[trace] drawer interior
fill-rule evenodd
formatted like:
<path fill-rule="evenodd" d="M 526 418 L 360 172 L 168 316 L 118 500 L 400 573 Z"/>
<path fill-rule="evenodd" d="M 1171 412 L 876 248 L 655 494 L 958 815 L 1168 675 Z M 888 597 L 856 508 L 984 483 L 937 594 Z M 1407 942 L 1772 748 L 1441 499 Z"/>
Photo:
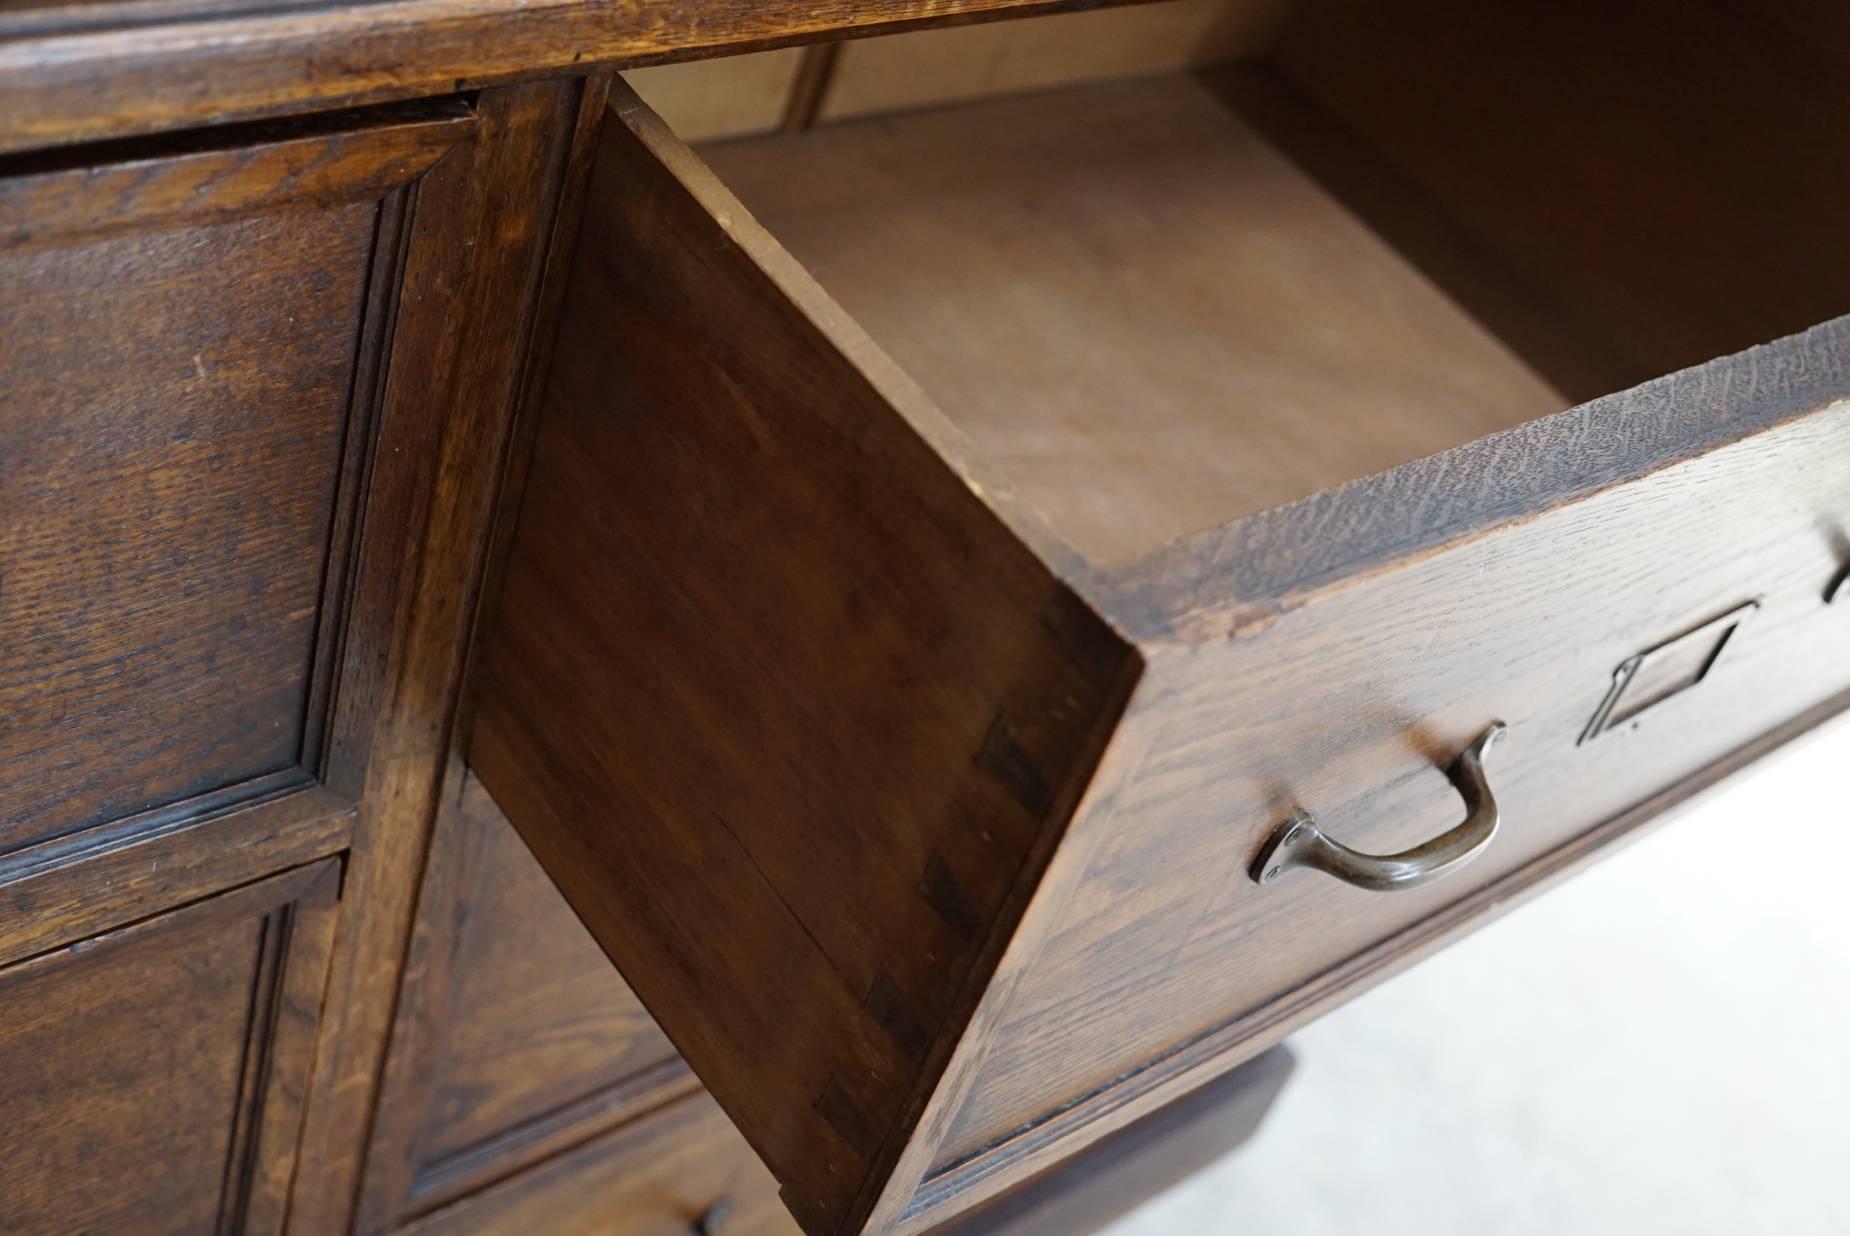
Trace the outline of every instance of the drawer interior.
<path fill-rule="evenodd" d="M 1731 355 L 1831 316 L 1850 284 L 1832 43 L 1741 5 L 1356 4 L 1338 0 L 1255 26 L 1229 63 L 987 96 L 954 73 L 943 91 L 837 64 L 864 103 L 811 108 L 788 130 L 689 149 L 626 84 L 612 83 L 538 405 L 511 457 L 505 545 L 477 643 L 467 760 L 658 1023 L 763 1158 L 806 1232 L 917 1231 L 1221 1067 L 1471 918 L 1551 857 L 1571 838 L 1659 811 L 1670 788 L 1815 708 L 1840 684 L 1793 653 L 1837 638 L 1819 592 L 1843 567 L 1828 515 L 1844 485 L 1845 321 Z M 1267 890 L 1247 877 L 1254 853 L 1297 803 L 1350 825 L 1343 836 L 1386 854 L 1459 809 L 1442 769 L 1494 717 L 1512 734 L 1496 770 L 1511 840 L 1465 880 L 1392 901 L 1306 880 Z M 1764 615 L 1680 723 L 1577 747 L 1618 663 L 1758 598 Z"/>
<path fill-rule="evenodd" d="M 706 145 L 701 154 L 741 199 L 1090 562 L 1126 562 L 1166 541 L 1326 489 L 1819 322 L 1850 306 L 1850 256 L 1832 237 L 1850 202 L 1831 154 L 1846 143 L 1816 105 L 1821 92 L 1840 93 L 1820 46 L 1774 19 L 1706 5 L 1570 6 L 1410 0 L 1392 5 L 1306 2 L 1241 47 L 1242 60 L 1214 68 L 971 99 L 961 78 L 945 82 L 955 101 Z"/>

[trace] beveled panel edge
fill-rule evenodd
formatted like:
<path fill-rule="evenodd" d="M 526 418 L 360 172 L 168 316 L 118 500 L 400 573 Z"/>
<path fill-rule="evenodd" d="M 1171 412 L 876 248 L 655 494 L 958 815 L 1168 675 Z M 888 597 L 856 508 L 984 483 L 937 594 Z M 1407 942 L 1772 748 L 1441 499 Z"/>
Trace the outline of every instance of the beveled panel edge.
<path fill-rule="evenodd" d="M 652 1111 L 646 1118 L 629 1122 L 565 1149 L 396 1229 L 404 1236 L 459 1236 L 484 1232 L 545 1230 L 564 1221 L 572 1231 L 610 1231 L 613 1214 L 634 1220 L 633 1212 L 612 1208 L 616 1198 L 635 1201 L 649 1183 L 667 1191 L 645 1199 L 651 1232 L 664 1230 L 654 1224 L 668 1206 L 690 1236 L 704 1230 L 695 1226 L 705 1215 L 692 1209 L 702 1198 L 682 1191 L 682 1172 L 691 1143 L 719 1141 L 725 1164 L 760 1174 L 764 1168 L 748 1159 L 749 1151 L 711 1095 L 697 1090 Z M 744 1224 L 743 1232 L 760 1232 L 759 1222 L 777 1206 L 765 1175 L 754 1181 L 745 1213 L 715 1214 L 717 1236 Z M 775 1228 L 780 1233 L 794 1229 L 792 1220 Z M 634 1226 L 614 1228 L 627 1236 Z"/>
<path fill-rule="evenodd" d="M 339 853 L 347 846 L 356 814 L 353 804 L 298 777 L 280 784 L 266 778 L 247 784 L 248 795 L 213 809 L 162 820 L 125 834 L 99 838 L 93 830 L 80 837 L 85 844 L 43 843 L 0 860 L 0 966 L 13 964 L 95 934 L 169 912 L 175 907 Z"/>
<path fill-rule="evenodd" d="M 440 98 L 299 118 L 261 121 L 106 142 L 89 146 L 0 157 L 0 254 L 157 225 L 193 225 L 291 205 L 366 200 L 419 177 L 475 128 L 475 114 L 460 98 Z"/>
<path fill-rule="evenodd" d="M 996 1194 L 1272 1047 L 1295 1030 L 1415 964 L 1465 932 L 1484 925 L 1669 820 L 1746 767 L 1812 737 L 1825 726 L 1850 724 L 1849 690 L 1815 706 L 1706 769 L 1702 775 L 1678 783 L 1394 935 L 1271 1002 L 1179 1044 L 1173 1050 L 955 1162 L 937 1167 L 926 1175 L 895 1230 L 914 1234 Z"/>
<path fill-rule="evenodd" d="M 222 1230 L 255 1233 L 282 1233 L 310 1059 L 319 1025 L 328 959 L 341 884 L 339 862 L 325 858 L 259 882 L 255 887 L 279 886 L 291 892 L 289 899 L 269 910 L 262 920 L 258 963 L 252 976 L 251 1003 L 232 1139 L 221 1195 Z"/>
<path fill-rule="evenodd" d="M 354 608 L 339 661 L 337 717 L 323 759 L 328 788 L 359 803 L 345 875 L 352 893 L 344 896 L 290 1204 L 290 1224 L 301 1230 L 347 1231 L 352 1219 L 439 789 L 468 613 L 473 609 L 487 477 L 503 443 L 505 405 L 530 328 L 528 264 L 551 222 L 551 191 L 508 193 L 502 187 L 515 175 L 547 182 L 556 124 L 577 106 L 578 82 L 518 84 L 477 97 L 475 132 L 407 190 L 406 228 L 396 270 L 401 290 L 390 331 L 390 360 L 381 388 L 374 452 L 382 462 L 366 484 L 354 563 Z M 435 288 L 450 289 L 446 303 L 468 313 L 420 311 Z"/>
<path fill-rule="evenodd" d="M 1129 564 L 1083 574 L 1074 586 L 1131 638 L 1145 645 L 1193 645 L 1231 637 L 1247 626 L 1264 625 L 1291 597 L 1394 566 L 1628 482 L 1850 399 L 1850 321 L 1847 315 L 1794 335 L 1690 368 L 1307 498 L 1172 542 Z"/>
<path fill-rule="evenodd" d="M 0 887 L 95 854 L 140 842 L 314 785 L 356 783 L 364 767 L 347 768 L 327 753 L 337 725 L 370 725 L 371 716 L 343 716 L 341 670 L 352 625 L 381 619 L 354 609 L 355 573 L 350 569 L 363 528 L 361 510 L 371 481 L 377 423 L 410 219 L 408 186 L 474 130 L 475 111 L 458 99 L 436 99 L 397 106 L 124 142 L 75 152 L 85 157 L 122 157 L 99 171 L 83 163 L 8 180 L 9 166 L 29 161 L 0 158 L 0 254 L 11 249 L 7 217 L 17 209 L 55 224 L 66 216 L 85 220 L 75 231 L 34 232 L 29 243 L 89 238 L 135 224 L 221 221 L 284 206 L 377 198 L 378 204 L 351 362 L 325 533 L 316 628 L 304 673 L 296 761 L 106 821 L 69 827 L 0 850 Z M 209 212 L 108 215 L 107 208 L 140 191 L 151 170 L 174 162 L 197 163 L 186 183 L 219 190 L 221 177 L 236 190 Z M 305 165 L 317 168 L 322 178 L 312 184 L 297 180 Z M 103 219 L 86 212 L 97 200 L 105 204 Z"/>
<path fill-rule="evenodd" d="M 685 1062 L 675 1057 L 653 1063 L 636 1073 L 501 1130 L 421 1166 L 414 1175 L 401 1222 L 409 1223 L 518 1173 L 567 1148 L 644 1119 L 701 1089 Z"/>

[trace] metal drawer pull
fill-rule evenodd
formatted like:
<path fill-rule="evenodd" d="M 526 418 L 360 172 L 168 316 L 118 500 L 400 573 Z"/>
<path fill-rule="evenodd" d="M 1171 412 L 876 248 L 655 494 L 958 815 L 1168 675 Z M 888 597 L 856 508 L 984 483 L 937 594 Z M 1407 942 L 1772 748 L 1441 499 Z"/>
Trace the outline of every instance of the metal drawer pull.
<path fill-rule="evenodd" d="M 1295 867 L 1314 867 L 1359 888 L 1382 891 L 1409 889 L 1430 883 L 1469 863 L 1488 847 L 1499 825 L 1499 809 L 1485 775 L 1483 760 L 1506 733 L 1506 724 L 1496 720 L 1449 765 L 1446 774 L 1464 800 L 1468 817 L 1458 826 L 1415 847 L 1396 854 L 1380 856 L 1359 852 L 1326 836 L 1309 812 L 1299 808 L 1269 836 L 1250 872 L 1256 883 L 1270 883 L 1284 870 Z"/>

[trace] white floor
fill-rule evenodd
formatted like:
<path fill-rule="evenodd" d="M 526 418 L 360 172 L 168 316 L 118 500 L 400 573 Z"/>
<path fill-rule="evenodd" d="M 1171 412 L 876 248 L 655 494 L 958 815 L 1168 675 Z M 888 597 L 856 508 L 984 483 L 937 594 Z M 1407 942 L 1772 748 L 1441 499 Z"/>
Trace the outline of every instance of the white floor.
<path fill-rule="evenodd" d="M 1728 784 L 1643 839 L 1296 1035 L 1299 1069 L 1253 1143 L 1110 1228 L 1107 1236 L 1531 1236 L 1850 1236 L 1850 729 L 1838 724 Z"/>

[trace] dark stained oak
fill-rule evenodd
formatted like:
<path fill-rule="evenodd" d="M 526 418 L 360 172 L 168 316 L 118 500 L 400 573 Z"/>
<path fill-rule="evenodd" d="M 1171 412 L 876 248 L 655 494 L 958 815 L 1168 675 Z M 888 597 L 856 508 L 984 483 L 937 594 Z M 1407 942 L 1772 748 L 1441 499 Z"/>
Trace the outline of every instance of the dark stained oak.
<path fill-rule="evenodd" d="M 238 800 L 119 837 L 97 837 L 95 845 L 53 842 L 19 851 L 0 861 L 0 965 L 38 953 L 73 933 L 88 934 L 260 878 L 278 869 L 336 855 L 348 845 L 355 813 L 352 804 L 323 789 L 292 787 L 255 801 Z"/>
<path fill-rule="evenodd" d="M 382 1224 L 399 1223 L 443 1205 L 696 1088 L 673 1049 L 584 929 L 479 782 L 470 776 L 445 806 L 435 831 L 406 980 L 367 1186 L 367 1211 Z"/>
<path fill-rule="evenodd" d="M 470 116 L 453 106 L 404 109 L 319 124 L 311 137 L 173 142 L 92 152 L 99 161 L 82 171 L 3 163 L 0 172 L 0 568 L 0 853 L 206 795 L 254 795 L 275 782 L 316 778 L 334 668 L 330 638 L 344 618 L 345 535 L 366 457 L 370 397 L 364 386 L 388 318 L 368 297 L 392 260 L 378 238 L 403 185 L 469 131 Z"/>
<path fill-rule="evenodd" d="M 0 783 L 0 848 L 17 846 L 298 765 L 306 735 L 309 681 L 362 297 L 372 251 L 375 203 L 137 235 L 0 259 L 0 505 Z M 245 269 L 246 277 L 227 287 L 217 260 Z"/>
<path fill-rule="evenodd" d="M 79 28 L 61 33 L 50 20 L 15 39 L 0 40 L 0 152 L 207 123 L 468 90 L 541 74 L 567 77 L 605 63 L 630 65 L 746 51 L 842 35 L 868 35 L 909 27 L 1093 6 L 1098 0 L 834 0 L 766 4 L 763 0 L 674 0 L 670 3 L 551 0 L 512 6 L 501 0 L 421 0 L 375 3 L 311 4 L 292 14 L 244 4 L 247 13 L 208 21 L 82 29 L 84 4 L 63 5 Z"/>
<path fill-rule="evenodd" d="M 617 1093 L 629 1082 L 640 1095 L 685 1088 L 685 1075 L 667 1040 L 647 1015 L 477 782 L 469 782 L 460 809 L 467 827 L 476 830 L 473 878 L 460 896 L 464 926 L 451 967 L 457 978 L 430 1106 L 420 1130 L 421 1178 L 438 1177 L 543 1119 L 556 1120 L 567 1104 L 615 1108 L 630 1096 Z"/>
<path fill-rule="evenodd" d="M 292 1065 L 290 1153 L 251 1201 L 254 1230 L 270 1230 L 288 1205 L 292 1231 L 346 1231 L 356 1197 L 455 705 L 512 408 L 527 379 L 539 289 L 583 84 L 567 80 L 364 111 L 119 142 L 0 161 L 0 249 L 7 457 L 0 465 L 0 694 L 9 712 L 1 724 L 0 959 L 342 851 L 343 913 L 329 928 L 326 1003 L 314 989 L 320 1041 Z M 176 1224 L 193 1231 L 191 1206 L 215 1204 L 190 1175 L 174 1178 Z M 164 1092 L 150 1085 L 138 1101 L 158 1120 Z M 139 1220 L 161 1231 L 161 1208 L 145 1208 Z M 222 951 L 201 965 L 237 969 Z M 567 1129 L 530 1153 L 558 1150 Z"/>
<path fill-rule="evenodd" d="M 469 762 L 695 1070 L 783 1183 L 786 1203 L 809 1232 L 914 1231 L 937 1225 L 1262 1051 L 1298 1023 L 1582 861 L 1721 775 L 1843 708 L 1850 680 L 1823 591 L 1840 569 L 1850 464 L 1850 321 L 1839 320 L 1477 439 L 1369 476 L 1335 462 L 1321 492 L 1161 545 L 1083 557 L 1061 539 L 1063 508 L 985 457 L 996 433 L 1064 451 L 1060 386 L 974 410 L 973 442 L 959 431 L 959 384 L 1004 383 L 1106 344 L 1035 334 L 1049 316 L 987 303 L 940 323 L 935 279 L 968 270 L 931 213 L 940 202 L 974 221 L 997 183 L 1016 195 L 987 245 L 1060 308 L 1055 323 L 1085 319 L 1062 298 L 1138 294 L 1153 338 L 1211 296 L 1184 262 L 1136 266 L 1138 247 L 1176 242 L 1130 225 L 1119 242 L 1084 211 L 1148 224 L 1133 185 L 1062 201 L 1058 166 L 959 178 L 951 139 L 938 160 L 900 157 L 913 130 L 954 130 L 1007 148 L 1000 104 L 819 134 L 817 150 L 850 153 L 834 186 L 826 157 L 801 157 L 795 185 L 725 149 L 792 218 L 806 253 L 863 255 L 844 277 L 898 352 L 916 351 L 939 410 L 655 119 L 620 93 L 608 123 L 530 459 L 515 461 L 521 505 L 482 638 Z M 1422 239 L 1395 260 L 1437 257 L 1436 297 L 1448 315 L 1491 306 L 1484 328 L 1541 323 L 1553 290 L 1494 242 L 1503 220 L 1458 220 L 1455 202 L 1285 78 L 1186 94 L 1260 114 L 1252 133 L 1201 139 L 1198 160 L 1263 141 L 1315 148 L 1284 196 L 1325 209 L 1348 190 Z M 1300 805 L 1349 843 L 1385 852 L 1443 832 L 1463 811 L 1441 769 L 1496 719 L 1511 729 L 1489 772 L 1506 820 L 1492 851 L 1463 874 L 1415 893 L 1368 894 L 1305 871 L 1260 888 L 1246 872 L 1267 833 Z M 1757 601 L 1703 680 L 1584 745 L 1579 739 L 1626 658 Z M 1210 411 L 1153 367 L 1119 395 L 1124 464 L 1099 463 L 1098 510 L 1176 501 L 1138 443 Z M 1628 341 L 1599 317 L 1544 341 L 1580 384 L 1623 375 Z M 1034 110 L 1027 132 L 1179 104 L 1170 88 L 1140 84 Z M 1704 339 L 1739 310 L 1721 285 L 1650 325 L 1659 338 Z M 1313 330 L 1355 286 L 1310 278 L 1270 289 Z M 1759 296 L 1770 333 L 1834 295 L 1828 261 L 1812 285 Z M 1336 461 L 1362 411 L 1308 400 L 1330 454 Z M 1240 205 L 1286 254 L 1307 212 Z M 1073 141 L 1063 158 L 1138 158 L 1147 144 Z M 862 218 L 831 196 L 871 182 L 889 196 Z M 1533 376 L 1514 362 L 1481 370 L 1488 395 Z M 1423 414 L 1414 373 L 1394 399 L 1414 425 Z M 1650 227 L 1621 212 L 1611 223 L 1637 245 Z M 1311 379 L 1336 380 L 1329 361 L 1297 353 Z M 1385 255 L 1376 282 L 1419 278 Z M 1105 398 L 1086 411 L 1115 430 Z"/>
<path fill-rule="evenodd" d="M 373 199 L 421 174 L 468 134 L 474 123 L 470 109 L 459 100 L 444 99 L 291 120 L 254 123 L 0 159 L 0 253 L 19 251 L 35 245 L 71 245 L 76 239 L 182 221 L 196 225 L 261 209 Z"/>
<path fill-rule="evenodd" d="M 324 861 L 125 927 L 64 943 L 51 951 L 0 969 L 0 1077 L 4 1077 L 5 1137 L 0 1139 L 0 1227 L 9 1232 L 280 1233 L 316 1028 L 338 881 L 338 865 Z"/>
<path fill-rule="evenodd" d="M 350 903 L 331 961 L 327 1034 L 311 1088 L 292 1221 L 307 1231 L 346 1231 L 353 1213 L 442 777 L 501 463 L 531 339 L 539 285 L 583 86 L 566 80 L 484 91 L 475 101 L 473 134 L 419 179 L 414 210 L 402 221 L 401 273 L 388 289 L 399 310 L 391 347 L 381 366 L 376 458 L 354 537 L 349 629 L 341 645 L 337 714 L 327 737 L 325 781 L 357 804 L 346 896 Z"/>
<path fill-rule="evenodd" d="M 989 1222 L 1058 1231 L 1094 1221 L 1173 1157 L 1134 1158 L 1040 1210 L 1033 1179 L 1095 1163 L 1262 1063 L 1280 1035 L 1556 879 L 1850 702 L 1834 586 L 1850 556 L 1850 344 L 1843 22 L 1828 5 L 1302 2 L 1259 68 L 825 127 L 719 155 L 794 258 L 622 89 L 606 122 L 608 69 L 1083 6 L 1060 0 L 537 0 L 0 0 L 0 1079 L 0 1230 L 771 1233 L 931 1230 L 996 1197 Z M 1383 898 L 1304 872 L 1260 889 L 1244 868 L 1284 812 L 1305 805 L 1342 839 L 1382 848 L 1418 840 L 1458 817 L 1439 767 L 1493 715 L 1512 727 L 1490 770 L 1507 818 L 1491 852 L 1449 883 Z M 1749 601 L 1759 605 L 1700 682 L 1582 742 L 1617 664 Z M 845 73 L 883 62 L 864 43 L 839 55 Z"/>
<path fill-rule="evenodd" d="M 607 1133 L 402 1228 L 407 1236 L 488 1236 L 500 1233 L 543 1233 L 547 1236 L 797 1236 L 799 1230 L 778 1200 L 777 1185 L 711 1098 L 696 1094 L 650 1117 Z"/>
<path fill-rule="evenodd" d="M 601 147 L 506 576 L 485 639 L 470 762 L 635 988 L 786 1185 L 792 1211 L 821 1231 L 865 1213 L 950 1042 L 938 1032 L 956 1022 L 999 938 L 985 929 L 1018 895 L 1046 849 L 1038 844 L 1092 758 L 1129 660 L 931 447 L 954 434 L 927 408 L 912 422 L 890 412 L 913 389 L 622 87 Z"/>
<path fill-rule="evenodd" d="M 257 880 L 323 857 L 343 903 L 313 920 L 321 956 L 312 992 L 291 990 L 275 1016 L 305 1022 L 306 1032 L 244 1045 L 248 1105 L 221 1087 L 226 1012 L 200 1007 L 146 1074 L 124 1079 L 110 1119 L 72 1136 L 140 1138 L 169 1174 L 120 1156 L 137 1187 L 102 1203 L 71 1152 L 38 1164 L 0 1228 L 84 1231 L 86 1207 L 117 1205 L 95 1230 L 279 1230 L 345 1232 L 358 1190 L 453 713 L 512 408 L 544 354 L 540 275 L 561 238 L 553 226 L 578 115 L 599 115 L 602 96 L 568 79 L 442 99 L 20 154 L 0 161 L 0 391 L 7 399 L 0 425 L 0 762 L 0 966 Z M 634 1086 L 597 1086 L 604 1057 L 584 1066 L 587 1123 L 573 1124 L 547 1105 L 572 1086 L 545 1061 L 536 1093 L 515 1095 L 532 1074 L 508 1065 L 504 1108 L 519 1155 L 497 1156 L 492 1137 L 432 1155 L 423 1205 L 434 1205 L 559 1150 L 623 1116 L 619 1091 L 639 1108 L 692 1089 L 684 1068 L 621 1000 L 602 1023 L 634 1034 Z M 231 937 L 196 940 L 173 959 L 204 999 L 243 983 L 239 1015 L 251 1016 L 250 963 Z M 83 1093 L 76 1059 L 130 1054 L 132 1033 L 109 1011 L 92 1036 L 70 1027 L 71 1050 L 32 1101 Z M 444 1119 L 470 1107 L 470 1090 L 506 1053 L 477 1037 L 474 1057 L 458 1059 Z M 477 975 L 472 1000 L 504 981 L 534 1021 L 552 1001 L 519 992 L 506 953 Z M 220 1100 L 227 1150 L 210 1173 L 185 1155 L 219 1134 L 194 1118 Z M 89 971 L 69 965 L 44 978 L 43 992 L 84 1000 Z M 0 1097 L 0 1127 L 36 1125 L 46 1109 L 14 1106 Z M 158 1037 L 185 999 L 140 1019 Z M 309 926 L 284 914 L 266 939 Z M 618 984 L 594 952 L 595 982 Z"/>

